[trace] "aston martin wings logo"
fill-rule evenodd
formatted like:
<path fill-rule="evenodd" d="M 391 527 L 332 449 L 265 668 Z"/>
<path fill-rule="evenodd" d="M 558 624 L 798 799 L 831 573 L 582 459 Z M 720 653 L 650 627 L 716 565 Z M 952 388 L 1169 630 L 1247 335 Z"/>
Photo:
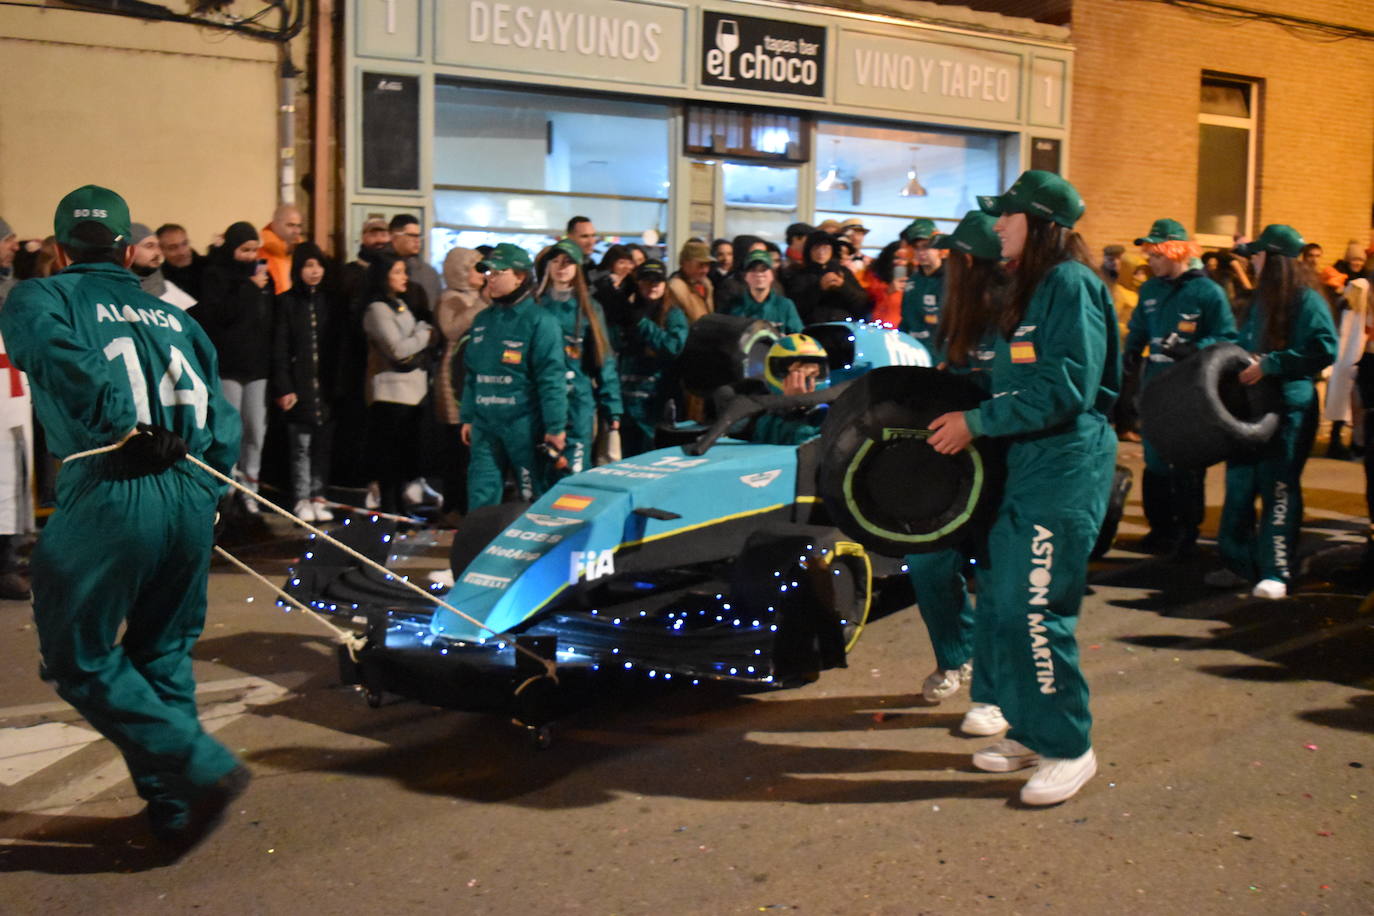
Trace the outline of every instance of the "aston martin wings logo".
<path fill-rule="evenodd" d="M 763 472 L 741 476 L 740 481 L 753 488 L 762 488 L 767 486 L 779 477 L 781 473 L 781 468 Z"/>
<path fill-rule="evenodd" d="M 539 513 L 526 513 L 525 518 L 539 526 L 557 528 L 578 524 L 582 521 L 577 519 L 543 514 Z"/>

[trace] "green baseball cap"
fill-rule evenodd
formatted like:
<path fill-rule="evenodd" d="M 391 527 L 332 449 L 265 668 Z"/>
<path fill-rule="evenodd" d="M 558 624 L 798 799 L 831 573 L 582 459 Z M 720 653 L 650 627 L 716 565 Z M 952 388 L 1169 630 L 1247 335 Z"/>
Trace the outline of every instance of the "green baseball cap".
<path fill-rule="evenodd" d="M 1234 249 L 1237 253 L 1248 256 L 1262 251 L 1276 253 L 1290 257 L 1298 257 L 1305 244 L 1303 237 L 1293 227 L 1282 224 L 1271 224 L 1265 227 L 1259 238 L 1249 243 L 1240 245 Z"/>
<path fill-rule="evenodd" d="M 770 269 L 774 268 L 773 258 L 770 252 L 766 250 L 756 250 L 748 253 L 743 261 L 742 268 L 744 272 L 747 272 L 757 265 L 761 265 Z"/>
<path fill-rule="evenodd" d="M 496 245 L 491 253 L 476 266 L 480 271 L 497 271 L 507 269 L 513 269 L 523 271 L 529 271 L 532 266 L 532 261 L 528 252 L 519 246 L 509 243 L 501 243 Z"/>
<path fill-rule="evenodd" d="M 1155 221 L 1146 236 L 1134 239 L 1134 245 L 1156 244 L 1168 241 L 1187 241 L 1189 237 L 1186 228 L 1179 222 L 1173 219 L 1164 218 Z"/>
<path fill-rule="evenodd" d="M 1070 229 L 1084 213 L 1085 206 L 1077 190 L 1061 176 L 1051 172 L 1040 170 L 1029 170 L 1022 173 L 1007 192 L 999 196 L 978 196 L 977 201 L 982 211 L 996 217 L 1008 213 L 1024 213 L 1052 221 Z"/>
<path fill-rule="evenodd" d="M 548 257 L 551 258 L 560 253 L 565 254 L 572 260 L 574 264 L 581 266 L 585 260 L 585 256 L 582 248 L 570 239 L 565 238 L 557 242 L 548 252 Z"/>
<path fill-rule="evenodd" d="M 967 212 L 953 232 L 948 234 L 937 234 L 931 240 L 930 244 L 932 248 L 961 251 L 981 260 L 1001 261 L 1001 240 L 994 230 L 995 218 L 979 210 L 972 210 Z"/>
<path fill-rule="evenodd" d="M 94 185 L 86 185 L 67 194 L 58 204 L 54 217 L 54 235 L 57 242 L 63 245 L 91 246 L 91 242 L 72 237 L 73 230 L 82 223 L 95 223 L 105 228 L 113 237 L 108 244 L 112 246 L 122 241 L 128 242 L 131 234 L 131 221 L 127 204 L 121 196 L 109 189 Z"/>
<path fill-rule="evenodd" d="M 926 218 L 917 218 L 900 231 L 900 238 L 910 244 L 923 239 L 929 239 L 936 234 L 937 228 L 933 220 Z"/>

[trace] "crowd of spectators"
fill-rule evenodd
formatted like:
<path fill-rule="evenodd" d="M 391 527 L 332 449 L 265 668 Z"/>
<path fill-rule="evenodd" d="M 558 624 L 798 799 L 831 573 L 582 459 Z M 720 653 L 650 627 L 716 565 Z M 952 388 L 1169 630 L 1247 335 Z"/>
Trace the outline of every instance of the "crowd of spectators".
<path fill-rule="evenodd" d="M 244 439 L 236 474 L 249 489 L 258 489 L 269 441 L 285 442 L 273 482 L 290 494 L 284 502 L 306 521 L 329 520 L 331 502 L 353 491 L 366 507 L 406 513 L 421 505 L 443 505 L 445 522 L 455 523 L 467 509 L 469 449 L 462 441 L 463 344 L 478 317 L 492 302 L 486 289 L 489 246 L 444 252 L 440 274 L 424 255 L 424 229 L 410 213 L 365 221 L 353 257 L 342 264 L 306 238 L 301 211 L 286 203 L 264 224 L 234 221 L 202 253 L 179 223 L 133 226 L 134 269 L 146 291 L 184 310 L 203 325 L 217 348 L 224 391 L 243 416 Z M 529 293 L 542 307 L 563 315 L 569 398 L 576 384 L 587 387 L 589 419 L 570 421 L 568 455 L 549 458 L 556 468 L 580 467 L 649 449 L 659 420 L 698 413 L 702 405 L 679 389 L 675 364 L 692 325 L 713 311 L 767 320 L 788 334 L 814 322 L 847 319 L 875 320 L 927 340 L 939 325 L 944 252 L 929 245 L 937 227 L 930 219 L 915 219 L 894 239 L 870 242 L 861 219 L 787 226 L 780 244 L 754 235 L 688 240 L 676 249 L 671 271 L 653 248 L 602 238 L 590 218 L 574 215 L 561 242 L 530 255 Z M 1302 257 L 1344 337 L 1360 338 L 1330 384 L 1326 416 L 1334 424 L 1330 455 L 1342 457 L 1363 447 L 1362 406 L 1352 367 L 1364 357 L 1366 287 L 1352 282 L 1369 274 L 1367 252 L 1353 241 L 1341 258 L 1327 266 L 1320 246 L 1310 244 Z M 52 239 L 24 240 L 0 221 L 0 301 L 15 281 L 53 271 Z M 1125 245 L 1108 245 L 1100 268 L 1112 291 L 1124 340 L 1140 284 L 1151 276 L 1144 258 Z M 1217 250 L 1205 253 L 1197 267 L 1222 286 L 1239 317 L 1255 284 L 1245 258 Z M 1116 420 L 1120 437 L 1136 438 L 1128 383 Z M 39 461 L 40 479 L 52 476 L 46 461 Z M 256 501 L 244 500 L 244 512 L 257 512 Z"/>

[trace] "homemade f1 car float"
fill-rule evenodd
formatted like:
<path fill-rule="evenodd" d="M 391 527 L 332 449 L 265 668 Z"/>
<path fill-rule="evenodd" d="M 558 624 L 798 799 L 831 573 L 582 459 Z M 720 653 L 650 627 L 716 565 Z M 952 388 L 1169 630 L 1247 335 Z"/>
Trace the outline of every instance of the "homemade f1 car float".
<path fill-rule="evenodd" d="M 976 440 L 958 456 L 941 456 L 926 444 L 929 421 L 945 412 L 972 408 L 987 395 L 977 384 L 933 368 L 925 347 L 903 333 L 872 324 L 837 322 L 808 327 L 830 358 L 830 388 L 792 397 L 757 393 L 765 355 L 777 336 L 769 324 L 731 316 L 709 315 L 695 324 L 687 350 L 697 354 L 689 386 L 715 403 L 715 419 L 707 426 L 664 425 L 657 450 L 564 478 L 534 504 L 508 503 L 472 511 L 455 535 L 451 555 L 454 587 L 428 586 L 429 601 L 395 574 L 368 569 L 338 547 L 314 538 L 300 565 L 291 570 L 285 591 L 315 610 L 364 627 L 362 646 L 340 647 L 341 678 L 360 687 L 373 707 L 389 693 L 444 707 L 510 715 L 543 745 L 552 719 L 608 690 L 712 681 L 761 690 L 805 683 L 844 663 L 884 588 L 907 589 L 904 555 L 953 548 L 974 551 L 998 504 L 1002 459 L 996 440 Z M 747 442 L 748 425 L 760 414 L 827 408 L 820 436 L 796 447 Z M 391 552 L 394 524 L 376 517 L 346 520 L 331 535 L 380 564 Z M 1251 445 L 1264 407 L 1228 393 L 1206 398 Z M 1132 479 L 1120 466 L 1095 556 L 1110 547 Z M 1219 355 L 1203 350 L 1181 384 L 1191 387 Z M 1233 362 L 1208 377 L 1229 380 L 1237 371 Z M 1167 372 L 1155 379 L 1150 392 L 1168 390 Z M 1159 421 L 1145 402 L 1145 423 Z"/>

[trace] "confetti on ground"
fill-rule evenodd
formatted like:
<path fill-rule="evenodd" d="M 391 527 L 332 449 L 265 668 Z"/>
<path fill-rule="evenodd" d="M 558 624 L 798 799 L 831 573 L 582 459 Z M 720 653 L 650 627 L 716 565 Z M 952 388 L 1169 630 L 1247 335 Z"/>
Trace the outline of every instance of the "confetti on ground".
<path fill-rule="evenodd" d="M 1309 743 L 1304 745 L 1305 748 L 1312 751 L 1315 751 L 1319 749 L 1317 745 Z"/>
<path fill-rule="evenodd" d="M 473 878 L 466 882 L 466 886 L 470 888 L 477 887 L 479 883 L 477 879 Z"/>
<path fill-rule="evenodd" d="M 1320 830 L 1315 832 L 1319 836 L 1328 837 L 1333 836 L 1333 831 L 1326 831 Z"/>

